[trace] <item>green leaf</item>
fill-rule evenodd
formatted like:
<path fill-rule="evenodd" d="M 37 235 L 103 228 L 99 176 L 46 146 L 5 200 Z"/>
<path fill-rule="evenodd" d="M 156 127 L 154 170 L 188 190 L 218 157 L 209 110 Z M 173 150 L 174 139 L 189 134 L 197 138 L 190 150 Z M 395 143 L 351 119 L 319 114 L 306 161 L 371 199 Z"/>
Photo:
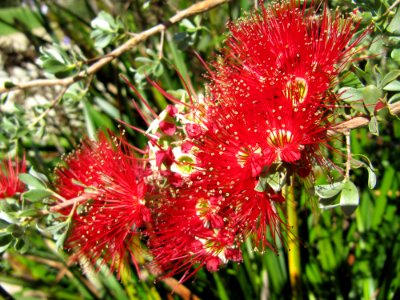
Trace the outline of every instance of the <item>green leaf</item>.
<path fill-rule="evenodd" d="M 33 176 L 39 180 L 45 185 L 49 182 L 48 179 L 45 174 L 41 173 L 37 171 L 36 171 L 34 167 L 31 167 L 29 171 L 29 174 Z"/>
<path fill-rule="evenodd" d="M 13 240 L 13 238 L 10 233 L 4 232 L 2 233 L 0 233 L 0 253 L 6 251 L 11 244 Z"/>
<path fill-rule="evenodd" d="M 376 117 L 374 115 L 370 120 L 368 125 L 370 133 L 374 135 L 379 136 L 379 125 Z"/>
<path fill-rule="evenodd" d="M 122 23 L 113 18 L 111 15 L 103 11 L 101 11 L 97 17 L 91 22 L 91 26 L 94 30 L 91 32 L 90 37 L 95 40 L 95 47 L 99 49 L 105 48 L 107 46 L 114 40 L 117 39 L 119 31 L 123 28 Z"/>
<path fill-rule="evenodd" d="M 380 84 L 380 87 L 383 88 L 393 81 L 399 76 L 400 76 L 400 70 L 393 70 L 395 71 L 391 71 L 385 75 Z"/>
<path fill-rule="evenodd" d="M 18 221 L 18 219 L 13 216 L 13 215 L 4 211 L 0 210 L 0 220 L 3 220 L 7 222 L 8 223 L 17 223 Z"/>
<path fill-rule="evenodd" d="M 377 178 L 375 173 L 372 168 L 367 168 L 368 172 L 368 186 L 370 189 L 374 189 L 374 186 L 375 188 L 377 182 Z"/>
<path fill-rule="evenodd" d="M 95 40 L 95 46 L 96 48 L 100 49 L 104 48 L 110 44 L 114 38 L 114 36 L 115 35 L 102 32 L 95 30 L 95 32 L 94 30 L 90 36 L 90 37 Z"/>
<path fill-rule="evenodd" d="M 45 189 L 46 187 L 45 183 L 44 183 L 39 179 L 30 174 L 25 173 L 21 173 L 20 175 L 19 173 L 19 179 L 28 186 L 31 187 L 38 189 Z"/>
<path fill-rule="evenodd" d="M 9 81 L 5 81 L 4 83 L 4 87 L 7 89 L 10 89 L 16 86 L 13 82 Z"/>
<path fill-rule="evenodd" d="M 396 80 L 391 82 L 385 86 L 384 87 L 383 89 L 386 91 L 400 91 L 400 81 Z"/>
<path fill-rule="evenodd" d="M 77 68 L 75 64 L 69 64 L 71 65 L 66 65 L 62 70 L 55 72 L 54 73 L 55 77 L 58 78 L 65 78 L 71 76 L 72 76 L 78 73 L 79 69 Z"/>
<path fill-rule="evenodd" d="M 276 193 L 282 190 L 282 188 L 286 182 L 286 175 L 285 171 L 281 170 L 283 171 L 277 171 L 273 173 L 268 174 L 264 177 L 260 177 L 256 187 L 255 188 L 256 191 L 261 192 L 266 191 L 269 187 L 273 189 Z"/>
<path fill-rule="evenodd" d="M 24 235 L 24 231 L 20 226 L 16 224 L 12 224 L 7 228 L 7 232 L 8 232 L 15 238 L 20 238 Z"/>
<path fill-rule="evenodd" d="M 218 293 L 218 298 L 222 300 L 229 300 L 229 297 L 221 279 L 220 278 L 217 272 L 213 272 L 212 275 L 213 273 L 214 280 L 216 284 Z"/>
<path fill-rule="evenodd" d="M 28 243 L 23 239 L 17 239 L 14 245 L 14 249 L 17 251 L 22 254 L 26 253 L 29 249 L 29 243 Z"/>
<path fill-rule="evenodd" d="M 63 232 L 68 228 L 69 224 L 68 222 L 61 222 L 51 226 L 43 228 L 40 228 L 38 225 L 36 226 L 39 232 L 46 233 L 51 233 L 52 235 L 56 235 L 60 233 L 61 232 Z"/>
<path fill-rule="evenodd" d="M 357 188 L 354 184 L 354 183 L 348 180 L 344 183 L 340 197 L 340 205 L 343 212 L 347 215 L 349 215 L 353 213 L 358 206 L 359 204 L 359 194 Z"/>
<path fill-rule="evenodd" d="M 394 49 L 391 53 L 391 57 L 396 63 L 400 64 L 400 49 Z"/>
<path fill-rule="evenodd" d="M 370 114 L 374 114 L 375 105 L 377 102 L 382 96 L 382 90 L 377 87 L 374 85 L 369 85 L 364 88 L 364 89 L 362 93 L 365 105 Z"/>
<path fill-rule="evenodd" d="M 95 140 L 96 138 L 96 129 L 94 121 L 90 112 L 91 108 L 91 105 L 85 100 L 84 102 L 83 100 L 84 113 L 85 121 L 88 135 L 90 139 Z"/>
<path fill-rule="evenodd" d="M 120 111 L 108 101 L 107 101 L 104 99 L 97 97 L 95 97 L 94 100 L 97 105 L 106 113 L 110 116 L 115 119 L 119 119 L 120 117 Z"/>
<path fill-rule="evenodd" d="M 57 249 L 61 249 L 63 246 L 68 233 L 68 230 L 65 230 L 62 234 L 56 237 L 56 247 Z"/>
<path fill-rule="evenodd" d="M 368 173 L 368 186 L 371 190 L 372 189 L 376 186 L 377 179 L 376 175 L 374 171 L 374 167 L 373 166 L 367 157 L 363 155 L 361 155 L 364 159 L 368 161 L 368 163 L 366 163 L 360 160 L 357 160 L 353 158 L 351 160 L 351 164 L 352 168 L 358 168 L 363 167 L 367 169 Z"/>
<path fill-rule="evenodd" d="M 395 34 L 400 34 L 400 7 L 398 7 L 395 15 L 386 29 L 389 32 Z"/>
<path fill-rule="evenodd" d="M 315 186 L 315 192 L 319 197 L 323 199 L 327 199 L 335 197 L 337 195 L 342 191 L 344 183 L 343 181 L 339 182 L 336 182 L 331 184 L 319 185 Z"/>
<path fill-rule="evenodd" d="M 4 220 L 0 219 L 0 230 L 3 229 L 7 228 L 10 224 Z"/>
<path fill-rule="evenodd" d="M 117 26 L 117 24 L 113 17 L 108 13 L 104 11 L 101 11 L 96 18 L 92 20 L 91 25 L 91 27 L 95 29 L 99 29 L 102 31 L 110 31 L 110 32 L 114 31 Z"/>
<path fill-rule="evenodd" d="M 24 200 L 25 199 L 26 199 L 32 202 L 35 202 L 40 201 L 51 196 L 52 194 L 52 193 L 46 190 L 42 189 L 33 189 L 23 193 Z"/>
<path fill-rule="evenodd" d="M 95 29 L 99 32 L 111 32 L 112 34 L 113 30 L 111 24 L 107 21 L 98 17 L 99 18 L 94 19 L 91 23 L 92 28 L 97 28 Z M 102 13 L 105 15 L 107 13 L 101 12 Z M 109 15 L 107 14 L 109 16 L 111 15 Z"/>
<path fill-rule="evenodd" d="M 340 98 L 342 101 L 349 102 L 358 101 L 362 99 L 363 99 L 363 89 L 359 89 L 350 87 L 347 87 L 339 89 Z"/>
<path fill-rule="evenodd" d="M 397 93 L 391 97 L 388 101 L 388 104 L 392 104 L 398 102 L 400 99 L 400 93 Z"/>
<path fill-rule="evenodd" d="M 384 44 L 383 40 L 381 36 L 376 36 L 372 42 L 370 47 L 369 50 L 372 55 L 382 55 L 384 51 Z M 366 71 L 368 72 L 368 70 L 366 67 Z"/>
<path fill-rule="evenodd" d="M 147 57 L 136 57 L 135 60 L 137 62 L 139 62 L 147 64 L 152 64 L 153 62 L 153 60 Z"/>
<path fill-rule="evenodd" d="M 364 86 L 363 85 L 361 81 L 357 75 L 350 71 L 345 71 L 340 80 L 341 86 L 346 87 L 356 88 L 360 88 Z"/>
<path fill-rule="evenodd" d="M 187 28 L 188 29 L 192 29 L 196 28 L 194 24 L 189 20 L 185 18 L 186 19 L 184 19 L 180 22 L 180 26 L 181 25 Z"/>
<path fill-rule="evenodd" d="M 256 191 L 260 192 L 264 192 L 267 188 L 268 187 L 267 178 L 265 177 L 260 177 L 257 184 L 255 188 Z"/>
<path fill-rule="evenodd" d="M 40 49 L 40 53 L 41 51 L 42 55 L 40 58 L 46 60 L 44 61 L 51 60 L 55 62 L 53 63 L 57 62 L 61 64 L 65 64 L 69 61 L 68 56 L 64 50 L 59 46 L 59 45 L 56 44 L 45 47 L 41 47 Z"/>

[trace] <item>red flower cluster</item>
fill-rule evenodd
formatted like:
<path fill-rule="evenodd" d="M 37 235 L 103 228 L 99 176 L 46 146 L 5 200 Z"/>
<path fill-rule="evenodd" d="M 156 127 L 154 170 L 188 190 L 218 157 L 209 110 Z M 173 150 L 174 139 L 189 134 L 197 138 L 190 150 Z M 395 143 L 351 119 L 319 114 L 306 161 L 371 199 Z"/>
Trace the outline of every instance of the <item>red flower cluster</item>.
<path fill-rule="evenodd" d="M 313 163 L 324 164 L 321 150 L 329 141 L 327 134 L 333 120 L 337 97 L 332 90 L 337 76 L 343 66 L 350 58 L 350 52 L 360 39 L 351 42 L 357 26 L 350 20 L 345 20 L 339 17 L 332 19 L 325 7 L 321 16 L 306 11 L 306 7 L 299 7 L 298 1 L 283 4 L 277 4 L 229 27 L 231 35 L 226 42 L 224 53 L 210 75 L 209 96 L 197 102 L 188 114 L 184 114 L 177 120 L 185 125 L 186 140 L 179 146 L 175 143 L 173 162 L 180 168 L 170 168 L 167 179 L 181 175 L 180 184 L 174 188 L 172 194 L 162 199 L 158 210 L 159 214 L 150 246 L 157 262 L 165 269 L 174 272 L 184 270 L 193 263 L 204 265 L 212 272 L 229 260 L 236 261 L 241 259 L 240 246 L 247 237 L 252 237 L 262 251 L 267 246 L 273 248 L 275 236 L 280 234 L 282 220 L 279 211 L 281 203 L 285 200 L 280 191 L 288 175 L 309 176 Z M 173 237 L 179 237 L 179 242 L 171 244 Z M 266 238 L 271 234 L 270 243 Z"/>
<path fill-rule="evenodd" d="M 283 222 L 280 207 L 285 200 L 281 191 L 287 177 L 292 176 L 308 177 L 314 164 L 324 164 L 322 149 L 329 141 L 327 132 L 334 120 L 334 110 L 338 98 L 333 91 L 337 76 L 351 56 L 360 38 L 353 40 L 357 24 L 338 15 L 333 19 L 325 6 L 321 16 L 294 0 L 287 3 L 274 5 L 230 26 L 231 35 L 227 40 L 223 55 L 210 75 L 209 95 L 186 104 L 162 91 L 175 105 L 168 106 L 150 125 L 147 134 L 150 139 L 145 158 L 147 165 L 141 166 L 133 154 L 116 141 L 112 143 L 101 137 L 99 142 L 85 142 L 80 150 L 67 159 L 68 166 L 57 171 L 59 193 L 68 200 L 79 204 L 73 216 L 74 224 L 66 246 L 77 249 L 77 255 L 82 255 L 93 261 L 102 258 L 114 267 L 128 255 L 134 238 L 146 235 L 147 244 L 156 265 L 166 275 L 183 273 L 182 281 L 203 266 L 214 272 L 227 261 L 241 261 L 241 245 L 249 236 L 262 251 L 267 247 L 274 248 L 274 241 L 287 227 Z M 198 268 L 191 272 L 191 267 L 196 264 Z"/>
<path fill-rule="evenodd" d="M 25 173 L 26 169 L 26 162 L 24 156 L 21 162 L 18 161 L 18 157 L 17 156 L 13 165 L 13 159 L 9 158 L 0 163 L 0 200 L 9 197 L 13 197 L 15 194 L 23 192 L 25 189 L 25 185 L 20 181 L 18 177 L 20 173 Z"/>
<path fill-rule="evenodd" d="M 150 212 L 146 205 L 146 197 L 147 187 L 143 180 L 143 168 L 131 151 L 119 140 L 115 138 L 108 140 L 104 135 L 100 135 L 98 142 L 92 141 L 85 141 L 80 149 L 66 159 L 67 166 L 56 169 L 58 193 L 66 200 L 57 204 L 59 211 L 65 214 L 71 213 L 71 203 L 75 204 L 72 214 L 73 223 L 71 231 L 66 243 L 66 248 L 76 250 L 72 258 L 81 259 L 86 259 L 93 264 L 99 259 L 110 264 L 111 269 L 118 268 L 118 272 L 132 258 L 135 251 L 134 247 L 138 244 L 137 240 L 140 236 L 141 230 L 151 219 Z"/>

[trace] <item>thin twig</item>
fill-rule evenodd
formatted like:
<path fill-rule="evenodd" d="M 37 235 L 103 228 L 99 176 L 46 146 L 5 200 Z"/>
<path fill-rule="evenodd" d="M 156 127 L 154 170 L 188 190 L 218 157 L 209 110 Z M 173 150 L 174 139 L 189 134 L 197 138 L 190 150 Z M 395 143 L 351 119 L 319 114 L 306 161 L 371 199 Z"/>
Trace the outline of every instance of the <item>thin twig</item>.
<path fill-rule="evenodd" d="M 328 130 L 328 135 L 334 135 L 338 133 L 344 133 L 348 131 L 349 130 L 368 125 L 369 121 L 369 119 L 365 117 L 356 117 L 346 121 L 345 121 L 336 125 L 330 130 Z M 387 106 L 391 114 L 396 116 L 400 115 L 400 102 L 398 102 Z"/>
<path fill-rule="evenodd" d="M 163 51 L 164 41 L 165 35 L 165 31 L 162 31 L 161 33 L 160 42 L 159 49 L 158 58 L 160 61 L 163 57 Z"/>
<path fill-rule="evenodd" d="M 140 43 L 146 40 L 151 36 L 165 31 L 169 27 L 188 17 L 205 12 L 213 8 L 229 1 L 230 0 L 206 0 L 195 4 L 184 10 L 178 12 L 166 22 L 163 24 L 159 24 L 134 36 L 123 44 L 109 53 L 100 58 L 97 62 L 93 63 L 87 70 L 79 72 L 77 75 L 61 79 L 40 79 L 22 83 L 18 83 L 9 88 L 4 87 L 0 87 L 0 94 L 8 91 L 29 89 L 34 87 L 55 86 L 62 86 L 67 87 L 73 83 L 79 81 L 88 76 L 96 73 L 104 66 L 112 61 L 124 53 L 130 50 Z"/>
<path fill-rule="evenodd" d="M 65 86 L 56 97 L 50 104 L 50 106 L 39 116 L 31 123 L 29 124 L 29 128 L 34 128 L 35 125 L 41 120 L 45 117 L 46 117 L 49 112 L 60 102 L 63 96 L 67 90 L 69 86 Z"/>
<path fill-rule="evenodd" d="M 345 178 L 347 181 L 350 177 L 351 163 L 352 155 L 351 148 L 351 144 L 350 129 L 345 132 L 346 146 L 347 157 L 346 166 L 346 171 Z"/>
<path fill-rule="evenodd" d="M 76 197 L 72 199 L 67 200 L 56 205 L 51 208 L 51 211 L 55 212 L 66 207 L 79 204 L 79 203 L 87 200 L 91 197 L 89 196 L 97 196 L 97 194 L 93 193 L 85 193 L 80 196 Z"/>
<path fill-rule="evenodd" d="M 391 12 L 393 8 L 394 8 L 398 5 L 400 4 L 400 0 L 398 0 L 392 4 L 383 15 L 384 16 L 385 16 Z"/>

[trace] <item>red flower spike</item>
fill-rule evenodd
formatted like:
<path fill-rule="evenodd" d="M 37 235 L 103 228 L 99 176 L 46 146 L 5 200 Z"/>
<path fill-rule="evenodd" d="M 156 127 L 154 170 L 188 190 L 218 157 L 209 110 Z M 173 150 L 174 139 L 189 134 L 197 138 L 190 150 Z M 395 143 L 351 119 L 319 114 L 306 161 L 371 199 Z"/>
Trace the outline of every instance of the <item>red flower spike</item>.
<path fill-rule="evenodd" d="M 263 9 L 261 13 L 230 26 L 231 36 L 227 41 L 223 59 L 215 65 L 215 70 L 211 75 L 212 82 L 211 87 L 212 98 L 208 99 L 206 107 L 211 107 L 206 113 L 209 117 L 206 125 L 209 130 L 205 135 L 215 140 L 215 132 L 218 131 L 218 140 L 240 143 L 245 150 L 237 150 L 238 162 L 243 166 L 252 166 L 252 176 L 257 175 L 264 166 L 276 162 L 284 162 L 294 164 L 302 158 L 306 149 L 310 160 L 320 155 L 320 149 L 328 142 L 327 133 L 332 121 L 332 108 L 338 99 L 329 92 L 334 85 L 338 73 L 351 58 L 351 51 L 365 34 L 351 42 L 358 25 L 353 23 L 351 19 L 343 19 L 338 15 L 333 19 L 325 6 L 321 17 L 315 13 L 306 11 L 306 6 L 301 6 L 297 0 L 282 4 L 277 4 Z"/>
<path fill-rule="evenodd" d="M 281 237 L 280 229 L 289 230 L 278 213 L 279 207 L 285 200 L 279 191 L 275 192 L 268 188 L 260 191 L 256 190 L 260 174 L 274 172 L 274 166 L 280 165 L 288 172 L 306 176 L 310 174 L 310 162 L 322 162 L 321 150 L 328 142 L 327 131 L 334 120 L 333 109 L 338 99 L 331 91 L 338 74 L 350 59 L 351 51 L 363 36 L 351 42 L 357 28 L 351 20 L 342 20 L 339 15 L 333 19 L 325 6 L 322 16 L 306 11 L 306 6 L 301 6 L 297 0 L 284 4 L 276 4 L 245 20 L 230 26 L 231 34 L 227 41 L 224 55 L 211 74 L 210 96 L 197 104 L 193 117 L 194 124 L 201 124 L 201 132 L 193 134 L 193 130 L 186 125 L 185 130 L 188 140 L 194 147 L 194 170 L 189 179 L 183 182 L 174 196 L 169 197 L 159 207 L 158 229 L 150 245 L 157 262 L 171 274 L 186 270 L 195 263 L 205 264 L 208 269 L 214 271 L 229 259 L 237 259 L 241 256 L 235 251 L 245 238 L 252 236 L 258 246 L 274 248 L 275 236 Z M 177 245 L 168 243 L 179 235 Z M 232 238 L 226 239 L 220 236 L 220 231 Z M 271 244 L 266 240 L 269 233 L 272 238 Z M 202 243 L 193 248 L 196 241 Z M 219 199 L 216 204 L 210 199 Z"/>
<path fill-rule="evenodd" d="M 245 20 L 230 26 L 231 33 L 221 60 L 215 64 L 212 72 L 209 96 L 190 105 L 185 104 L 164 92 L 155 82 L 151 83 L 172 101 L 185 107 L 182 112 L 171 105 L 158 117 L 152 112 L 154 119 L 145 135 L 150 137 L 148 170 L 143 170 L 133 155 L 116 145 L 111 145 L 104 139 L 97 143 L 88 141 L 76 155 L 68 160 L 69 168 L 59 170 L 59 193 L 68 199 L 80 199 L 78 210 L 73 216 L 74 224 L 67 245 L 92 262 L 96 260 L 108 261 L 112 268 L 123 265 L 129 253 L 134 254 L 129 245 L 137 239 L 142 227 L 152 220 L 152 224 L 145 232 L 148 237 L 148 245 L 154 257 L 154 263 L 162 270 L 164 277 L 183 272 L 182 281 L 187 279 L 203 266 L 214 272 L 229 260 L 241 261 L 240 245 L 250 236 L 261 249 L 274 248 L 275 237 L 280 237 L 281 229 L 288 230 L 278 212 L 285 200 L 277 188 L 260 186 L 266 175 L 295 173 L 302 177 L 310 176 L 312 164 L 322 162 L 321 148 L 328 143 L 327 132 L 334 120 L 333 110 L 339 98 L 331 92 L 338 74 L 351 58 L 351 51 L 364 35 L 351 42 L 357 27 L 352 21 L 330 16 L 326 6 L 320 17 L 298 1 L 293 0 L 284 4 L 276 4 Z M 148 187 L 144 183 L 143 176 L 160 190 L 157 198 L 146 197 Z M 187 137 L 184 141 L 178 140 L 183 134 Z M 145 106 L 149 104 L 139 95 Z M 167 135 L 166 143 L 160 138 Z M 271 243 L 266 240 L 271 235 Z"/>
<path fill-rule="evenodd" d="M 147 192 L 147 187 L 143 180 L 143 170 L 133 154 L 122 148 L 122 143 L 115 138 L 110 141 L 101 134 L 99 142 L 85 141 L 80 150 L 67 159 L 68 167 L 57 169 L 57 187 L 64 197 L 69 195 L 73 198 L 79 196 L 87 201 L 79 204 L 73 216 L 72 228 L 66 242 L 66 248 L 73 250 L 72 260 L 85 260 L 94 265 L 98 259 L 101 263 L 108 263 L 112 271 L 117 270 L 118 274 L 131 258 L 138 269 L 135 256 L 138 250 L 137 239 L 146 223 L 151 222 L 151 215 L 149 210 L 145 205 L 145 196 Z M 89 191 L 85 190 L 83 184 L 87 185 Z M 78 180 L 83 185 L 75 185 Z M 69 193 L 65 192 L 68 188 L 72 189 Z M 63 208 L 62 212 L 66 213 Z"/>
<path fill-rule="evenodd" d="M 170 195 L 164 195 L 155 201 L 156 206 L 153 210 L 158 214 L 154 219 L 153 230 L 149 235 L 149 248 L 154 257 L 154 262 L 163 272 L 163 276 L 170 276 L 177 273 L 185 273 L 181 280 L 187 280 L 197 269 L 190 274 L 190 268 L 197 263 L 199 267 L 205 265 L 211 270 L 216 270 L 221 264 L 225 264 L 229 257 L 237 259 L 242 256 L 234 249 L 240 252 L 234 233 L 226 229 L 228 224 L 224 221 L 228 216 L 229 206 L 222 212 L 220 208 L 225 207 L 223 197 L 209 197 L 199 189 L 192 189 L 185 186 L 175 191 Z"/>
<path fill-rule="evenodd" d="M 21 193 L 25 191 L 25 187 L 24 183 L 20 181 L 18 177 L 20 173 L 26 173 L 26 162 L 25 155 L 20 163 L 17 156 L 15 159 L 15 164 L 13 164 L 13 160 L 9 156 L 8 160 L 3 160 L 0 164 L 0 199 L 2 199 L 15 196 L 17 193 Z"/>

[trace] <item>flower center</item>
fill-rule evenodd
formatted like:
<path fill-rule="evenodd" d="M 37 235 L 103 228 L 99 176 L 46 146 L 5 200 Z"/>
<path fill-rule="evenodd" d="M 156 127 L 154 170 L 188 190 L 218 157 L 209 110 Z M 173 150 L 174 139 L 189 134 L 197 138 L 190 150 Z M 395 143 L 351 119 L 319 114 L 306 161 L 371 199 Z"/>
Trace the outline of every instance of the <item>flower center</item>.
<path fill-rule="evenodd" d="M 236 156 L 238 164 L 243 168 L 246 164 L 248 160 L 251 156 L 252 154 L 256 154 L 260 155 L 262 151 L 263 150 L 259 147 L 249 148 L 245 147 L 241 147 L 241 149 L 237 152 Z"/>
<path fill-rule="evenodd" d="M 175 172 L 183 176 L 187 176 L 194 172 L 194 166 L 196 162 L 196 159 L 191 155 L 187 155 L 183 154 L 176 158 L 176 162 L 174 162 L 171 166 L 171 171 Z"/>
<path fill-rule="evenodd" d="M 285 91 L 284 92 L 285 96 L 292 101 L 293 104 L 298 103 L 302 103 L 305 99 L 307 95 L 308 91 L 308 87 L 307 82 L 304 78 L 298 77 L 295 78 L 287 82 Z"/>
<path fill-rule="evenodd" d="M 270 132 L 267 138 L 267 142 L 272 146 L 279 147 L 281 147 L 288 143 L 291 143 L 293 139 L 293 135 L 290 131 L 283 129 L 277 129 L 279 130 L 274 130 Z"/>

